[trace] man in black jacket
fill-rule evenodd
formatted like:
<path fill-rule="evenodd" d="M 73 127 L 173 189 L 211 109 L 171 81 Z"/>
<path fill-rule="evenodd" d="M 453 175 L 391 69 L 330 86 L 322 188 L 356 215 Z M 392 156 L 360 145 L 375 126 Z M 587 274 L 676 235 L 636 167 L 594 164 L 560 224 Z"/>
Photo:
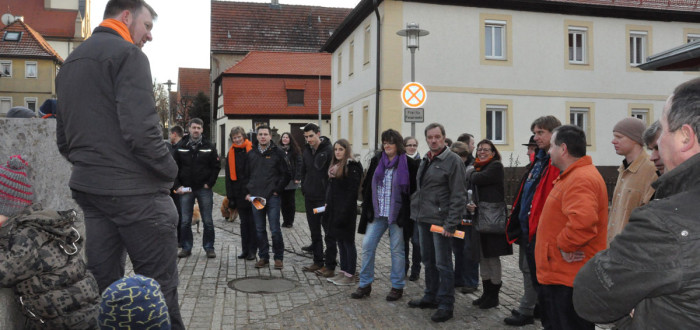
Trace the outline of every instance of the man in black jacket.
<path fill-rule="evenodd" d="M 271 141 L 270 127 L 264 125 L 257 128 L 257 135 L 258 145 L 248 152 L 248 161 L 249 181 L 247 186 L 249 194 L 245 197 L 253 204 L 253 214 L 257 235 L 259 260 L 254 267 L 261 268 L 269 265 L 269 243 L 266 228 L 266 215 L 269 222 L 272 238 L 275 269 L 283 269 L 283 262 L 284 244 L 280 224 L 281 199 L 280 195 L 291 178 L 291 174 L 285 153 Z"/>
<path fill-rule="evenodd" d="M 69 55 L 56 79 L 56 92 L 58 97 L 57 144 L 60 152 L 73 166 L 69 184 L 74 198 L 84 212 L 86 236 L 86 255 L 89 269 L 96 278 L 100 292 L 125 274 L 124 250 L 128 251 L 135 272 L 156 279 L 160 285 L 167 304 L 173 329 L 185 329 L 179 312 L 177 287 L 178 283 L 176 230 L 177 212 L 168 194 L 178 170 L 163 140 L 156 113 L 148 58 L 139 48 L 152 39 L 151 30 L 156 13 L 144 0 L 110 0 L 106 6 L 102 23 L 94 30 L 92 35 Z"/>
<path fill-rule="evenodd" d="M 337 252 L 336 241 L 329 235 L 326 227 L 322 222 L 322 213 L 315 214 L 313 209 L 325 205 L 325 198 L 328 179 L 328 169 L 333 156 L 333 149 L 329 139 L 320 135 L 320 128 L 312 122 L 303 127 L 305 139 L 307 143 L 304 147 L 302 157 L 303 161 L 302 172 L 302 193 L 304 194 L 307 219 L 312 239 L 311 245 L 302 249 L 313 252 L 313 265 L 303 267 L 303 271 L 314 272 L 325 277 L 333 277 L 336 265 L 336 258 Z M 322 224 L 325 236 L 326 252 L 324 257 L 323 240 L 321 232 Z"/>
<path fill-rule="evenodd" d="M 213 195 L 212 188 L 216 182 L 220 168 L 220 164 L 215 145 L 202 136 L 203 128 L 203 121 L 198 118 L 192 118 L 188 124 L 190 134 L 184 138 L 182 144 L 178 149 L 175 155 L 175 160 L 179 168 L 178 175 L 175 181 L 176 192 L 180 195 L 182 218 L 180 229 L 181 243 L 182 249 L 177 256 L 181 258 L 190 256 L 193 243 L 192 228 L 192 220 L 194 204 L 196 197 L 204 226 L 203 247 L 208 258 L 215 258 L 214 244 L 215 236 L 212 214 L 213 202 Z"/>

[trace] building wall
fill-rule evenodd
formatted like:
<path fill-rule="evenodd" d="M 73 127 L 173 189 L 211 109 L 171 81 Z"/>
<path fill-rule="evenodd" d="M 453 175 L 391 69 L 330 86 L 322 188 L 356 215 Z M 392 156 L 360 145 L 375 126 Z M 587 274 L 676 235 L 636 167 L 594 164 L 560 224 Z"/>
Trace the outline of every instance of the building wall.
<path fill-rule="evenodd" d="M 616 155 L 611 144 L 612 128 L 616 122 L 630 115 L 633 109 L 646 109 L 648 124 L 659 117 L 666 98 L 677 85 L 698 75 L 678 72 L 644 72 L 629 65 L 629 32 L 645 29 L 647 42 L 644 57 L 685 43 L 687 34 L 700 29 L 700 24 L 648 21 L 541 13 L 407 2 L 383 1 L 382 6 L 382 71 L 380 131 L 390 127 L 400 130 L 403 135 L 410 135 L 410 123 L 403 123 L 403 110 L 399 90 L 411 77 L 411 59 L 403 39 L 394 34 L 409 22 L 416 22 L 431 33 L 420 39 L 420 47 L 415 56 L 416 80 L 426 87 L 428 94 L 425 110 L 425 122 L 415 125 L 420 142 L 419 151 L 423 154 L 427 149 L 422 133 L 425 126 L 433 121 L 445 124 L 447 136 L 455 140 L 461 133 L 470 132 L 480 139 L 486 136 L 486 107 L 501 106 L 505 109 L 505 138 L 497 146 L 506 160 L 512 155 L 524 159 L 525 147 L 520 145 L 527 142 L 531 134 L 529 125 L 536 117 L 553 114 L 565 124 L 569 123 L 572 109 L 587 109 L 589 153 L 597 165 L 618 165 L 621 157 Z M 333 54 L 333 91 L 332 118 L 336 123 L 338 116 L 343 127 L 338 134 L 345 138 L 350 135 L 349 111 L 357 109 L 359 100 L 374 99 L 374 73 L 362 71 L 357 77 L 349 77 L 346 70 L 337 84 L 338 53 L 342 52 L 343 70 L 348 67 L 347 58 L 350 36 Z M 506 46 L 503 60 L 487 60 L 484 55 L 484 30 L 486 23 L 504 22 Z M 586 64 L 570 64 L 568 57 L 568 31 L 570 27 L 587 27 Z M 355 41 L 364 28 L 364 23 L 354 31 Z M 358 127 L 358 115 L 353 115 L 353 127 Z M 377 52 L 373 41 L 371 54 Z M 365 20 L 372 23 L 373 14 Z M 352 84 L 361 79 L 363 84 Z"/>
<path fill-rule="evenodd" d="M 11 107 L 20 106 L 26 106 L 26 99 L 36 99 L 36 110 L 46 99 L 55 98 L 55 84 L 56 66 L 54 60 L 30 59 L 0 58 L 0 61 L 12 61 L 12 77 L 4 77 L 0 78 L 0 99 L 5 99 L 10 98 L 12 103 Z M 37 62 L 37 78 L 29 78 L 25 77 L 25 62 Z M 4 111 L 0 109 L 0 116 L 5 116 Z"/>
<path fill-rule="evenodd" d="M 79 40 L 68 41 L 62 40 L 46 40 L 49 45 L 65 60 L 72 51 L 80 45 L 83 42 Z"/>
<path fill-rule="evenodd" d="M 76 10 L 76 12 L 79 8 L 79 2 L 76 0 L 44 0 L 45 5 L 44 5 L 46 9 L 50 9 L 54 10 L 58 9 L 71 10 Z"/>

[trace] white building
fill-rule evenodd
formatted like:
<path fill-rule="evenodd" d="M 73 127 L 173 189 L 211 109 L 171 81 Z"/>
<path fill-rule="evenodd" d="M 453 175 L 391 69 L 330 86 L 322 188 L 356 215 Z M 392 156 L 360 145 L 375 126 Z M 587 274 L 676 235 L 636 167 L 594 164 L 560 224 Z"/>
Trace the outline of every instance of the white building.
<path fill-rule="evenodd" d="M 454 140 L 463 132 L 472 133 L 477 139 L 490 138 L 501 152 L 507 167 L 511 153 L 524 165 L 526 148 L 520 145 L 529 141 L 531 121 L 540 116 L 553 114 L 565 124 L 576 124 L 583 127 L 589 139 L 588 153 L 596 165 L 617 166 L 621 160 L 610 143 L 613 124 L 627 116 L 636 116 L 650 123 L 659 118 L 666 98 L 677 85 L 696 76 L 678 72 L 646 72 L 635 68 L 651 54 L 700 38 L 700 14 L 700 9 L 678 1 L 612 1 L 608 0 L 514 1 L 411 1 L 379 0 L 378 12 L 381 18 L 380 67 L 380 94 L 376 96 L 377 50 L 377 23 L 372 0 L 362 0 L 322 48 L 332 54 L 332 139 L 347 138 L 352 141 L 354 150 L 366 154 L 376 146 L 375 130 L 397 129 L 405 136 L 410 135 L 410 123 L 404 123 L 400 90 L 411 78 L 410 52 L 406 49 L 405 38 L 395 35 L 410 22 L 415 22 L 431 33 L 422 38 L 415 58 L 416 80 L 426 87 L 428 95 L 425 105 L 425 121 L 416 127 L 421 155 L 427 151 L 422 131 L 430 122 L 439 122 L 445 126 L 448 137 Z M 378 99 L 379 106 L 378 126 L 375 119 Z"/>

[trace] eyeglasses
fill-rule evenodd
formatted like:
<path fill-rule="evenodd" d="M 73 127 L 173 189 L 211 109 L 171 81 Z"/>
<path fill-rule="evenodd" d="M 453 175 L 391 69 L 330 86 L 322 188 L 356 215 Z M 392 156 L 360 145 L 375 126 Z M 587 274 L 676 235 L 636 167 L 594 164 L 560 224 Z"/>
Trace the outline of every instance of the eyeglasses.
<path fill-rule="evenodd" d="M 489 148 L 488 148 L 479 148 L 478 147 L 477 152 L 489 152 L 493 150 Z"/>
<path fill-rule="evenodd" d="M 406 147 L 417 147 L 417 144 L 406 144 Z"/>

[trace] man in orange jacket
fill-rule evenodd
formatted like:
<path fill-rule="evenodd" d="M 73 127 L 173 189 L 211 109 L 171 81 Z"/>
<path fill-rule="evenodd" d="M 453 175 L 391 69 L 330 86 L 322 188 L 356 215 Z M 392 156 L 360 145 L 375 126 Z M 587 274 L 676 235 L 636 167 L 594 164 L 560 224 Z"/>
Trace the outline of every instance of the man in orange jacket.
<path fill-rule="evenodd" d="M 558 329 L 594 329 L 594 324 L 578 316 L 573 308 L 573 281 L 580 268 L 599 251 L 606 248 L 608 213 L 608 201 L 606 185 L 601 175 L 592 163 L 591 157 L 586 155 L 586 139 L 584 131 L 577 126 L 565 125 L 554 130 L 549 151 L 553 165 L 562 171 L 556 181 L 545 203 L 537 230 L 537 239 L 535 249 L 535 256 L 537 267 L 537 279 L 540 284 L 539 295 L 539 302 L 548 321 L 545 328 Z"/>

